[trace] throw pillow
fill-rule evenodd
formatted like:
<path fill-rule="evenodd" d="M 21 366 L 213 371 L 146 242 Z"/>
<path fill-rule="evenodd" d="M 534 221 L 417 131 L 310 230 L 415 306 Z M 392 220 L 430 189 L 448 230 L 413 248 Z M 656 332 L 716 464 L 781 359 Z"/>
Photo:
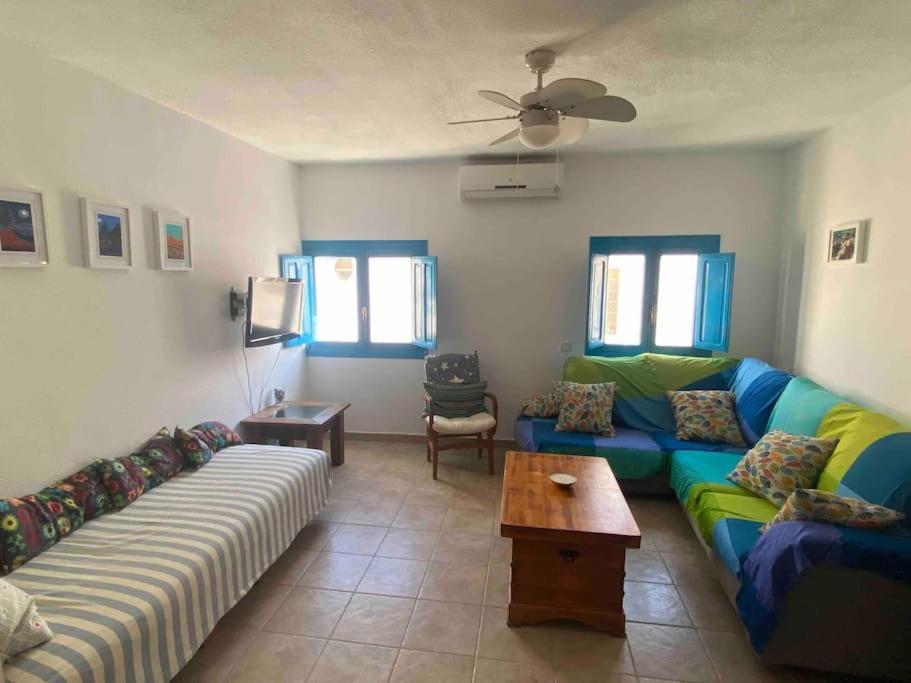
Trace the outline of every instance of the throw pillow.
<path fill-rule="evenodd" d="M 737 446 L 746 446 L 734 410 L 734 396 L 732 392 L 716 390 L 694 390 L 692 391 L 670 391 L 666 392 L 672 407 L 677 428 L 676 435 L 677 439 L 729 444 Z"/>
<path fill-rule="evenodd" d="M 213 452 L 206 443 L 196 432 L 184 430 L 179 427 L 175 427 L 174 440 L 177 447 L 183 458 L 186 467 L 198 468 L 209 462 L 213 456 Z"/>
<path fill-rule="evenodd" d="M 837 445 L 837 440 L 787 434 L 778 430 L 767 433 L 743 458 L 726 478 L 734 483 L 767 499 L 780 508 L 795 489 L 810 489 L 815 485 L 823 468 Z"/>
<path fill-rule="evenodd" d="M 243 441 L 237 433 L 222 423 L 215 421 L 207 421 L 194 426 L 190 431 L 194 433 L 209 447 L 213 454 L 226 447 L 243 444 Z"/>
<path fill-rule="evenodd" d="M 859 499 L 842 497 L 826 491 L 798 488 L 793 491 L 774 518 L 760 529 L 760 533 L 765 533 L 771 526 L 784 521 L 817 521 L 864 529 L 881 529 L 895 524 L 904 519 L 905 515 L 889 508 L 873 504 Z"/>
<path fill-rule="evenodd" d="M 59 538 L 57 515 L 36 494 L 22 497 L 0 500 L 0 575 L 7 574 L 56 543 Z"/>
<path fill-rule="evenodd" d="M 5 580 L 0 579 L 0 674 L 5 660 L 51 640 L 53 634 L 47 623 L 38 613 L 34 598 Z"/>
<path fill-rule="evenodd" d="M 521 413 L 523 416 L 532 417 L 549 418 L 556 417 L 560 414 L 560 400 L 558 391 L 552 389 L 552 391 L 535 395 L 533 398 L 522 406 Z"/>
<path fill-rule="evenodd" d="M 599 433 L 605 436 L 614 436 L 615 431 L 611 423 L 615 383 L 585 384 L 566 382 L 559 382 L 554 385 L 559 398 L 560 408 L 555 431 L 572 431 L 590 433 Z"/>
<path fill-rule="evenodd" d="M 138 468 L 126 457 L 112 460 L 105 460 L 103 466 L 103 482 L 111 497 L 114 509 L 121 510 L 134 501 L 144 492 L 145 482 L 134 479 L 134 473 L 138 473 Z"/>
<path fill-rule="evenodd" d="M 427 397 L 433 401 L 434 415 L 449 418 L 469 417 L 473 415 L 487 411 L 484 401 L 484 394 L 487 388 L 487 381 L 466 384 L 455 384 L 424 382 L 424 387 Z M 425 417 L 430 411 L 425 403 Z"/>
<path fill-rule="evenodd" d="M 55 483 L 53 487 L 65 491 L 71 495 L 83 512 L 84 521 L 88 521 L 109 511 L 114 507 L 111 498 L 103 483 L 103 476 L 104 460 L 98 459 L 81 470 Z"/>
<path fill-rule="evenodd" d="M 143 463 L 153 470 L 164 481 L 170 479 L 182 470 L 184 463 L 184 458 L 167 428 L 163 427 L 151 438 L 147 441 L 135 455 L 142 456 Z"/>

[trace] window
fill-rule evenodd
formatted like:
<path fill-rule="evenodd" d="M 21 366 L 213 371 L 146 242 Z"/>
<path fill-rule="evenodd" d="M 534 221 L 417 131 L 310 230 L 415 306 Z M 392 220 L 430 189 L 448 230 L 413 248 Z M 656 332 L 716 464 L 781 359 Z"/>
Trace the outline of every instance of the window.
<path fill-rule="evenodd" d="M 308 287 L 310 307 L 301 343 L 308 342 L 310 355 L 362 357 L 421 358 L 426 350 L 436 348 L 436 258 L 427 256 L 427 241 L 303 241 L 304 256 L 282 256 L 282 275 L 294 278 L 298 272 L 309 278 Z"/>
<path fill-rule="evenodd" d="M 727 351 L 733 276 L 734 254 L 719 254 L 720 237 L 716 235 L 699 236 L 635 237 L 593 237 L 590 241 L 590 268 L 588 321 L 586 354 L 615 356 L 632 355 L 648 351 L 681 355 L 710 355 L 711 351 Z"/>

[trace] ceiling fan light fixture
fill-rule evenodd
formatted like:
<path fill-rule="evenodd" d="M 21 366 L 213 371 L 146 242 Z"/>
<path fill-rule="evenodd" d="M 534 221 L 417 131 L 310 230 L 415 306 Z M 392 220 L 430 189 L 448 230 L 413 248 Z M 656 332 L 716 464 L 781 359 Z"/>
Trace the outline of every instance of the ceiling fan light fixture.
<path fill-rule="evenodd" d="M 521 129 L 519 133 L 519 139 L 525 146 L 534 149 L 543 149 L 553 144 L 558 138 L 560 134 L 559 116 L 549 110 L 528 110 L 521 115 Z"/>

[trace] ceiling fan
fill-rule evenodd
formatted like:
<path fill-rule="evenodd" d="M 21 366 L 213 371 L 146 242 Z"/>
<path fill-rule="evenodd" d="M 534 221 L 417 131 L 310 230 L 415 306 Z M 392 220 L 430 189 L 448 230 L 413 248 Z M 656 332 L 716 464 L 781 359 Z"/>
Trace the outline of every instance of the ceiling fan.
<path fill-rule="evenodd" d="M 525 55 L 527 69 L 537 75 L 537 85 L 534 91 L 522 95 L 518 102 L 502 93 L 486 90 L 478 91 L 479 95 L 490 101 L 519 112 L 515 115 L 495 118 L 449 122 L 449 125 L 504 120 L 519 120 L 519 127 L 495 140 L 490 145 L 496 145 L 517 137 L 527 147 L 534 149 L 543 149 L 555 144 L 565 145 L 577 142 L 589 128 L 589 119 L 623 122 L 631 122 L 636 116 L 636 109 L 629 101 L 621 97 L 606 95 L 606 86 L 588 79 L 568 78 L 560 79 L 543 86 L 543 75 L 555 65 L 556 53 L 548 49 L 535 49 Z"/>

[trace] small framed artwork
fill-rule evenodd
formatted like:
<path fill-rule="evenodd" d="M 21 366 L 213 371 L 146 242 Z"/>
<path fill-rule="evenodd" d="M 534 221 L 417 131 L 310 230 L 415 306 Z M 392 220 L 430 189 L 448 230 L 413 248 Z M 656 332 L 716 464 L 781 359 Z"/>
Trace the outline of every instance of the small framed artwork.
<path fill-rule="evenodd" d="M 45 212 L 41 193 L 24 190 L 0 188 L 0 267 L 31 267 L 48 265 L 48 256 L 45 225 Z"/>
<path fill-rule="evenodd" d="M 156 234 L 159 260 L 159 267 L 163 270 L 192 270 L 192 252 L 190 219 L 182 215 L 157 211 L 155 215 Z"/>
<path fill-rule="evenodd" d="M 868 221 L 855 221 L 837 226 L 829 231 L 828 250 L 828 262 L 832 263 L 851 264 L 864 263 L 865 257 Z"/>
<path fill-rule="evenodd" d="M 83 198 L 81 201 L 84 226 L 86 267 L 97 268 L 127 269 L 132 267 L 130 220 L 128 208 L 99 202 Z"/>

